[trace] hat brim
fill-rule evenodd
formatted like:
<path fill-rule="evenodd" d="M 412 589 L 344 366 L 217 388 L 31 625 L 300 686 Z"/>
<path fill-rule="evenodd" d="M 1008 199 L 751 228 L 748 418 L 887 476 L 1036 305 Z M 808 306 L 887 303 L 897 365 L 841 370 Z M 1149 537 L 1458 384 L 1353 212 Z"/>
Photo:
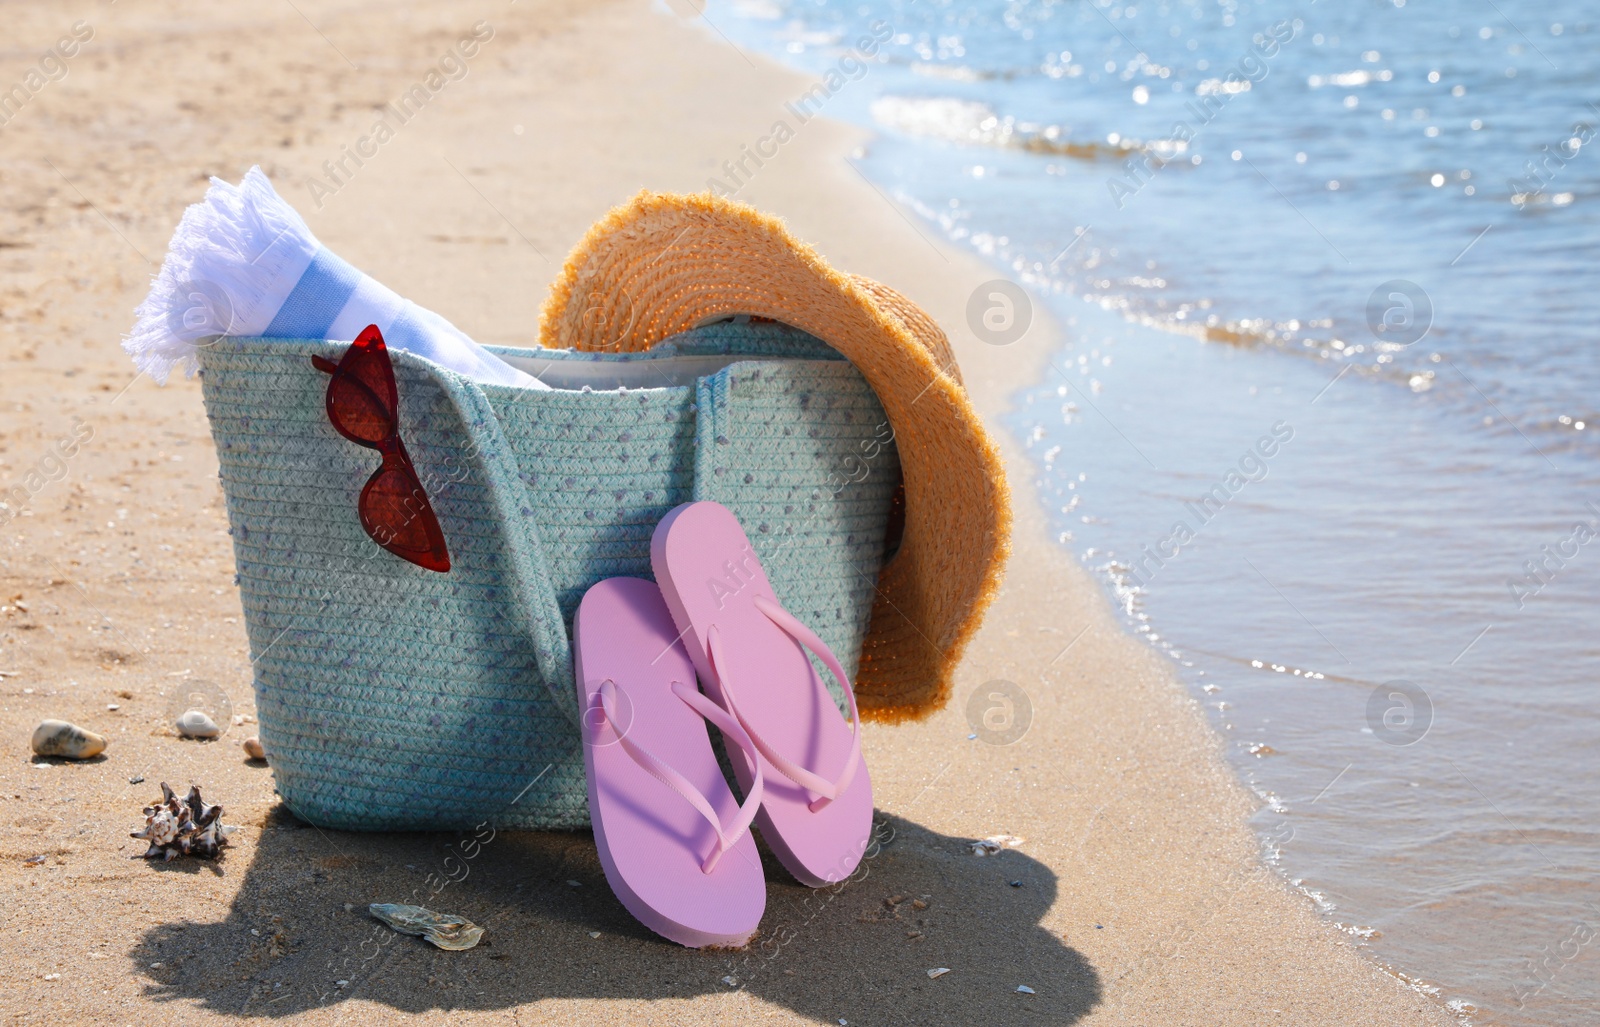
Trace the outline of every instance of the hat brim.
<path fill-rule="evenodd" d="M 947 703 L 959 657 L 997 591 L 1009 544 L 1011 521 L 1009 489 L 998 452 L 966 395 L 946 336 L 925 313 L 889 287 L 835 270 L 776 219 L 741 203 L 707 193 L 687 195 L 643 191 L 594 225 L 571 253 L 541 311 L 540 342 L 548 347 L 617 352 L 637 352 L 716 317 L 737 314 L 767 317 L 801 329 L 830 344 L 857 367 L 880 399 L 895 435 L 905 494 L 903 541 L 881 572 L 855 685 L 862 716 L 882 722 L 924 717 Z"/>

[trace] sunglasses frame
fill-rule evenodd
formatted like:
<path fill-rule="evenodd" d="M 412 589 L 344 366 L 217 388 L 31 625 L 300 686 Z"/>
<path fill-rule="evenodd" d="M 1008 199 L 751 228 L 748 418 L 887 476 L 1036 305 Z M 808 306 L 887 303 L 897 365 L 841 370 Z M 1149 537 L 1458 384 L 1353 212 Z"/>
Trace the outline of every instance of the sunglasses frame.
<path fill-rule="evenodd" d="M 325 410 L 332 428 L 348 441 L 379 452 L 383 461 L 363 487 L 357 502 L 358 517 L 366 534 L 381 548 L 417 566 L 441 573 L 448 572 L 451 565 L 443 532 L 399 433 L 398 390 L 388 352 L 380 331 L 374 323 L 362 331 L 337 364 L 315 354 L 310 359 L 315 369 L 331 376 L 325 397 Z M 372 402 L 372 408 L 382 413 L 389 423 L 384 437 L 376 440 L 360 436 L 347 428 L 345 411 L 341 409 L 335 393 L 340 387 L 360 389 Z M 387 475 L 400 475 L 403 486 L 399 503 L 406 515 L 397 527 L 377 514 L 382 501 L 375 491 Z M 425 549 L 401 544 L 397 540 L 400 529 L 408 526 L 418 520 L 428 543 Z M 377 381 L 371 384 L 355 371 L 357 367 L 376 369 Z M 375 383 L 382 394 L 373 390 Z"/>

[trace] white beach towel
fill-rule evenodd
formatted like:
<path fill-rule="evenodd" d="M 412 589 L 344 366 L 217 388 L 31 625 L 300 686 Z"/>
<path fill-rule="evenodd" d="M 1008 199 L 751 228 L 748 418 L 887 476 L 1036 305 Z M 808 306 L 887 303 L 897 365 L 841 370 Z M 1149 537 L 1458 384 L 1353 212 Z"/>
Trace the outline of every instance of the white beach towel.
<path fill-rule="evenodd" d="M 237 188 L 214 177 L 203 201 L 188 207 L 170 243 L 168 253 L 147 297 L 136 311 L 138 322 L 122 344 L 140 369 L 162 384 L 175 368 L 192 377 L 197 367 L 196 349 L 229 337 L 353 340 L 368 324 L 377 324 L 388 347 L 407 350 L 482 382 L 542 389 L 549 387 L 485 350 L 443 317 L 399 296 L 322 246 L 293 207 L 278 196 L 259 167 L 252 167 Z"/>

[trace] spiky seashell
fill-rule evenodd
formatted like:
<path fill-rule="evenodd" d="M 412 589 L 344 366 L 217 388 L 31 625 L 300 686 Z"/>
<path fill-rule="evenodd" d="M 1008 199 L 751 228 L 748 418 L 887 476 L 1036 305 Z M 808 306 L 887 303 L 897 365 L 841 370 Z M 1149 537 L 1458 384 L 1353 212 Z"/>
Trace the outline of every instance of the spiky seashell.
<path fill-rule="evenodd" d="M 167 783 L 161 782 L 163 800 L 142 810 L 146 818 L 145 829 L 129 833 L 131 837 L 148 840 L 151 846 L 139 858 L 150 859 L 159 856 L 168 861 L 186 854 L 209 859 L 218 856 L 233 828 L 223 826 L 220 819 L 223 809 L 220 805 L 206 805 L 197 786 L 193 786 L 181 802 Z"/>

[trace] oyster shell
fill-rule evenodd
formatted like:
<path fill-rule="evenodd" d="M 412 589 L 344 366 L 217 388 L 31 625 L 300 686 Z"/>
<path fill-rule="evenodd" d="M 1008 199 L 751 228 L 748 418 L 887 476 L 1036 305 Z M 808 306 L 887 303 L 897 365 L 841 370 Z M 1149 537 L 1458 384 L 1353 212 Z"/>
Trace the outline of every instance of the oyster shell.
<path fill-rule="evenodd" d="M 369 913 L 398 932 L 422 937 L 441 949 L 456 951 L 470 949 L 477 945 L 485 932 L 482 928 L 461 917 L 436 913 L 423 907 L 403 904 L 376 903 L 369 906 Z"/>
<path fill-rule="evenodd" d="M 131 837 L 149 840 L 149 849 L 138 858 L 151 859 L 159 856 L 168 861 L 187 854 L 208 859 L 217 858 L 234 828 L 222 826 L 221 819 L 223 808 L 219 805 L 206 805 L 197 786 L 193 786 L 181 802 L 167 783 L 161 782 L 162 801 L 142 809 L 147 823 L 142 830 L 129 833 Z"/>

